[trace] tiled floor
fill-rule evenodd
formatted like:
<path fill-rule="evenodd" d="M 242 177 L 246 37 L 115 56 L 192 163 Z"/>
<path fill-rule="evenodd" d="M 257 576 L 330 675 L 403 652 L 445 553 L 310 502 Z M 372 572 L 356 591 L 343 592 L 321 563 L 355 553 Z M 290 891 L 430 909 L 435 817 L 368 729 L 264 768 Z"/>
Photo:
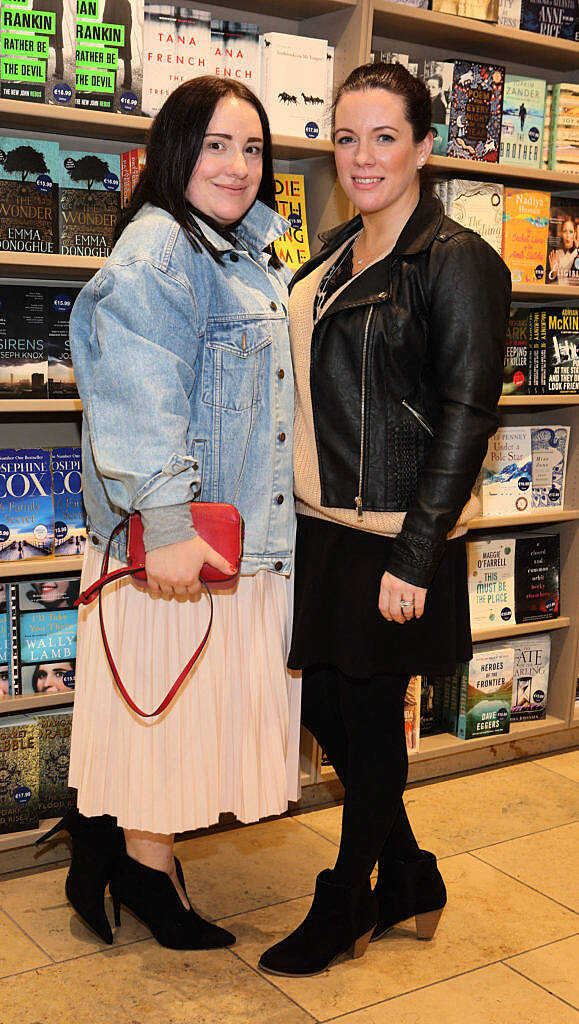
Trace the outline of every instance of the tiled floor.
<path fill-rule="evenodd" d="M 327 1020 L 357 1024 L 579 1024 L 579 750 L 418 786 L 406 792 L 407 807 L 421 845 L 437 852 L 450 899 L 433 942 L 417 943 L 410 921 L 370 946 L 363 960 L 344 959 L 321 976 L 299 980 L 261 975 L 255 966 L 260 952 L 299 923 L 309 905 L 316 873 L 333 862 L 342 809 L 334 807 L 232 831 L 200 836 L 178 846 L 190 894 L 200 911 L 236 932 L 238 943 L 230 950 L 178 954 L 161 948 L 126 910 L 113 947 L 106 947 L 86 929 L 64 900 L 65 863 L 44 864 L 48 853 L 0 855 L 0 892 L 0 1024 L 303 1024 Z"/>

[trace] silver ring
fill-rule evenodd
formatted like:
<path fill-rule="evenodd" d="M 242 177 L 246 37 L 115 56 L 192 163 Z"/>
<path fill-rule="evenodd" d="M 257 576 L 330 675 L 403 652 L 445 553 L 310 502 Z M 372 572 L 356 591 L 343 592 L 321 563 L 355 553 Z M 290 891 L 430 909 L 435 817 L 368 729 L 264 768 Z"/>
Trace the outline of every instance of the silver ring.
<path fill-rule="evenodd" d="M 408 607 L 412 607 L 414 604 L 414 600 L 407 601 L 405 600 L 401 600 L 400 603 L 400 607 L 404 608 Z"/>

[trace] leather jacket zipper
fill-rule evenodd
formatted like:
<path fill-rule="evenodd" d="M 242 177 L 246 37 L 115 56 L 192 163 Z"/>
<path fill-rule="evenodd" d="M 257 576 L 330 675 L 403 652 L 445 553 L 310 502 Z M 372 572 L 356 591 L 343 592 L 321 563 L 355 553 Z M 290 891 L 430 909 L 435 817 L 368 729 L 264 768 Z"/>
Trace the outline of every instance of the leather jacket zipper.
<path fill-rule="evenodd" d="M 430 425 L 421 414 L 412 407 L 406 400 L 402 400 L 402 404 L 414 417 L 426 432 L 432 437 L 434 436 L 434 431 Z"/>
<path fill-rule="evenodd" d="M 369 328 L 374 306 L 371 306 L 368 312 L 365 325 L 364 334 L 362 356 L 362 368 L 361 407 L 360 459 L 359 462 L 359 479 L 358 494 L 354 500 L 355 507 L 357 511 L 357 518 L 361 519 L 363 515 L 362 495 L 364 463 L 365 429 L 366 389 L 366 370 Z"/>

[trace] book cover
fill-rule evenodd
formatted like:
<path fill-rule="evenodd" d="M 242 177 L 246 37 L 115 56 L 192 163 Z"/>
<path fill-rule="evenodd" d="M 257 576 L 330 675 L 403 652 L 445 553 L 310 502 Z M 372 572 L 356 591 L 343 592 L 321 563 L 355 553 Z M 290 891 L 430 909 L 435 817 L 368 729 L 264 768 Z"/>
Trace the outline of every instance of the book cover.
<path fill-rule="evenodd" d="M 559 534 L 545 534 L 538 536 L 517 537 L 515 548 L 515 619 L 517 623 L 554 619 L 560 616 L 560 549 Z"/>
<path fill-rule="evenodd" d="M 6 699 L 10 694 L 10 634 L 8 622 L 6 584 L 0 582 L 0 701 Z"/>
<path fill-rule="evenodd" d="M 421 675 L 420 717 L 419 735 L 429 735 L 434 734 L 437 730 L 437 722 L 435 716 L 435 678 L 431 676 Z"/>
<path fill-rule="evenodd" d="M 50 452 L 47 448 L 25 449 L 0 449 L 0 561 L 15 561 L 49 556 L 53 554 L 54 529 L 50 466 Z"/>
<path fill-rule="evenodd" d="M 141 114 L 143 63 L 143 0 L 77 0 L 75 106 L 102 112 L 118 112 L 126 114 Z"/>
<path fill-rule="evenodd" d="M 320 138 L 324 139 L 331 140 L 331 111 L 333 102 L 334 88 L 334 75 L 335 47 L 328 44 L 326 58 L 326 84 L 325 107 L 325 115 L 320 124 Z"/>
<path fill-rule="evenodd" d="M 497 163 L 499 153 L 505 70 L 503 66 L 483 64 L 465 60 L 455 61 L 449 127 L 447 156 Z"/>
<path fill-rule="evenodd" d="M 0 398 L 37 399 L 47 397 L 48 361 L 48 351 L 45 327 L 44 290 L 36 285 L 0 285 Z"/>
<path fill-rule="evenodd" d="M 417 75 L 423 78 L 431 97 L 432 113 L 432 129 L 434 138 L 432 151 L 433 155 L 447 156 L 449 127 L 454 71 L 454 61 L 433 60 L 425 59 L 417 67 Z"/>
<path fill-rule="evenodd" d="M 501 163 L 538 168 L 542 167 L 544 115 L 546 92 L 546 81 L 534 78 L 527 79 L 507 74 L 505 82 L 500 150 L 500 159 Z"/>
<path fill-rule="evenodd" d="M 78 398 L 70 346 L 70 314 L 80 289 L 61 285 L 59 288 L 45 288 L 45 317 L 48 358 L 48 398 Z"/>
<path fill-rule="evenodd" d="M 508 733 L 510 728 L 510 715 L 512 698 L 514 651 L 512 647 L 475 648 L 472 659 L 461 677 L 457 734 L 461 738 L 466 740 L 483 736 Z"/>
<path fill-rule="evenodd" d="M 305 191 L 305 180 L 303 174 L 288 174 L 278 172 L 274 174 L 276 211 L 290 222 L 290 227 L 284 236 L 274 242 L 274 249 L 279 258 L 292 269 L 296 270 L 310 258 L 306 212 Z"/>
<path fill-rule="evenodd" d="M 579 308 L 547 307 L 538 311 L 535 320 L 535 331 L 545 346 L 545 365 L 542 391 L 548 394 L 579 394 Z"/>
<path fill-rule="evenodd" d="M 142 113 L 149 116 L 155 116 L 169 95 L 185 81 L 209 73 L 211 42 L 211 16 L 209 12 L 192 9 L 186 6 L 152 4 L 145 2 L 144 19 L 143 76 Z"/>
<path fill-rule="evenodd" d="M 39 757 L 38 730 L 36 724 L 27 716 L 21 715 L 0 719 L 0 833 L 7 833 L 37 828 L 39 822 L 38 805 Z"/>
<path fill-rule="evenodd" d="M 570 173 L 579 173 L 579 84 L 571 83 L 558 83 L 552 86 L 552 118 L 553 130 L 550 136 L 548 163 L 549 169 Z"/>
<path fill-rule="evenodd" d="M 430 6 L 431 10 L 447 14 L 495 23 L 498 21 L 499 11 L 499 0 L 431 0 Z"/>
<path fill-rule="evenodd" d="M 43 140 L 2 137 L 0 141 L 0 251 L 37 253 L 52 253 L 58 251 L 58 212 L 59 150 L 58 143 Z"/>
<path fill-rule="evenodd" d="M 507 27 L 518 29 L 520 28 L 521 12 L 521 4 L 522 0 L 499 0 L 499 7 L 498 24 Z"/>
<path fill-rule="evenodd" d="M 532 453 L 531 444 L 531 427 L 499 427 L 489 441 L 487 452 L 482 467 L 482 482 L 480 494 L 483 516 L 493 516 L 508 515 L 525 512 L 531 507 Z"/>
<path fill-rule="evenodd" d="M 549 83 L 547 86 L 545 108 L 545 119 L 543 135 L 543 147 L 542 168 L 547 169 L 549 166 L 550 142 L 551 138 L 551 123 L 552 101 L 553 85 Z"/>
<path fill-rule="evenodd" d="M 211 19 L 210 53 L 208 73 L 220 77 L 233 78 L 242 82 L 259 96 L 260 92 L 260 78 L 261 62 L 259 24 L 217 19 Z M 324 43 L 324 61 L 327 44 Z"/>
<path fill-rule="evenodd" d="M 83 554 L 86 544 L 86 515 L 83 503 L 81 447 L 53 447 L 51 451 L 51 462 L 53 483 L 55 556 L 78 555 Z"/>
<path fill-rule="evenodd" d="M 12 692 L 25 694 L 69 692 L 74 688 L 78 611 L 73 607 L 79 592 L 80 579 L 77 575 L 58 578 L 44 577 L 11 584 L 11 615 L 13 620 L 17 618 L 18 638 L 18 665 L 11 678 Z"/>
<path fill-rule="evenodd" d="M 529 310 L 523 307 L 511 307 L 509 322 L 507 327 L 504 362 L 502 394 L 506 396 L 529 393 L 529 351 L 531 340 Z"/>
<path fill-rule="evenodd" d="M 120 212 L 120 158 L 118 154 L 81 152 L 60 150 L 60 250 L 63 254 L 108 257 L 114 245 L 113 234 Z"/>
<path fill-rule="evenodd" d="M 547 284 L 579 285 L 579 198 L 553 196 L 550 208 L 547 247 Z"/>
<path fill-rule="evenodd" d="M 1 98 L 43 103 L 72 104 L 74 88 L 75 50 L 74 31 L 76 0 L 13 0 L 1 4 L 2 55 L 1 60 Z"/>
<path fill-rule="evenodd" d="M 549 426 L 542 425 L 531 427 L 532 461 L 532 508 L 563 508 L 564 503 L 565 480 L 570 430 L 569 426 Z"/>
<path fill-rule="evenodd" d="M 550 633 L 516 637 L 508 642 L 514 651 L 513 685 L 511 711 L 511 721 L 528 721 L 546 718 L 551 646 Z"/>
<path fill-rule="evenodd" d="M 37 711 L 33 717 L 38 727 L 39 757 L 39 819 L 61 817 L 70 808 L 75 806 L 75 796 L 73 791 L 68 788 L 68 776 L 72 722 L 72 709 Z"/>
<path fill-rule="evenodd" d="M 415 675 L 410 678 L 404 701 L 404 720 L 406 744 L 408 753 L 414 752 L 419 750 L 420 740 L 420 708 L 422 680 L 420 676 Z"/>
<path fill-rule="evenodd" d="M 576 38 L 576 27 L 577 13 L 576 0 L 526 0 L 522 0 L 520 28 L 526 31 L 572 40 Z"/>
<path fill-rule="evenodd" d="M 515 539 L 491 538 L 467 542 L 469 600 L 471 624 L 472 628 L 494 626 L 501 623 L 514 621 L 515 597 Z"/>
<path fill-rule="evenodd" d="M 448 189 L 446 201 L 448 215 L 462 225 L 476 232 L 501 255 L 502 247 L 503 209 L 504 186 L 499 183 L 454 179 L 448 181 Z"/>
<path fill-rule="evenodd" d="M 327 73 L 326 68 L 327 40 L 271 32 L 263 35 L 263 73 L 262 96 L 270 121 L 272 132 L 298 137 L 316 139 L 330 122 L 330 111 L 327 105 Z"/>
<path fill-rule="evenodd" d="M 513 283 L 536 283 L 546 280 L 546 255 L 549 230 L 549 213 L 551 201 L 550 192 L 505 187 L 504 196 L 503 231 L 503 247 L 502 256 L 510 271 Z"/>

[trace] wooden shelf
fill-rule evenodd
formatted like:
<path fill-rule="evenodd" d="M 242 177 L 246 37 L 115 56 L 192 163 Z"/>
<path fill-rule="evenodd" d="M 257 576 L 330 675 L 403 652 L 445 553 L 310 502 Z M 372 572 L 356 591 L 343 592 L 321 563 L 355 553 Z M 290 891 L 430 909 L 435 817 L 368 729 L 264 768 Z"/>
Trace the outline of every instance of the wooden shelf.
<path fill-rule="evenodd" d="M 567 302 L 579 301 L 579 287 L 574 286 L 552 285 L 527 283 L 525 284 L 513 284 L 512 291 L 512 296 L 514 301 L 535 301 L 546 302 L 550 301 Z"/>
<path fill-rule="evenodd" d="M 15 253 L 1 252 L 0 257 L 0 275 L 4 277 L 60 279 L 64 280 L 69 279 L 87 281 L 104 264 L 104 258 L 86 256 L 82 257 L 58 254 L 41 254 Z"/>
<path fill-rule="evenodd" d="M 388 0 L 375 0 L 373 30 L 374 36 L 406 40 L 430 46 L 434 52 L 438 49 L 451 50 L 509 62 L 537 66 L 559 71 L 577 71 L 577 42 L 504 27 L 471 19 L 426 10 Z"/>
<path fill-rule="evenodd" d="M 569 521 L 579 519 L 579 509 L 536 509 L 529 512 L 523 512 L 510 515 L 494 516 L 478 516 L 469 521 L 468 526 L 469 530 L 475 530 L 521 526 L 528 526 Z"/>
<path fill-rule="evenodd" d="M 47 557 L 39 559 L 30 559 L 19 561 L 0 561 L 0 579 L 4 580 L 18 577 L 47 575 L 65 573 L 76 571 L 81 572 L 83 561 L 83 555 L 71 555 L 59 557 Z"/>
<path fill-rule="evenodd" d="M 25 413 L 30 414 L 50 412 L 77 412 L 82 411 L 82 403 L 80 399 L 0 399 L 0 413 Z"/>
<path fill-rule="evenodd" d="M 459 178 L 465 178 L 497 180 L 511 187 L 523 187 L 529 184 L 539 189 L 561 191 L 579 189 L 579 173 L 573 174 L 538 168 L 530 168 L 502 163 L 494 163 L 433 155 L 428 160 L 427 167 L 437 174 Z"/>
<path fill-rule="evenodd" d="M 74 700 L 74 691 L 68 692 L 29 694 L 5 698 L 0 703 L 0 716 L 26 713 L 48 708 L 57 708 L 73 704 Z"/>
<path fill-rule="evenodd" d="M 571 618 L 563 616 L 558 618 L 536 622 L 504 624 L 495 626 L 472 628 L 472 639 L 474 643 L 495 640 L 502 640 L 511 636 L 526 635 L 542 632 L 548 632 L 559 629 L 568 628 L 571 624 Z"/>
<path fill-rule="evenodd" d="M 562 395 L 524 395 L 502 396 L 499 401 L 499 406 L 516 407 L 541 406 L 571 406 L 579 404 L 579 395 Z"/>

